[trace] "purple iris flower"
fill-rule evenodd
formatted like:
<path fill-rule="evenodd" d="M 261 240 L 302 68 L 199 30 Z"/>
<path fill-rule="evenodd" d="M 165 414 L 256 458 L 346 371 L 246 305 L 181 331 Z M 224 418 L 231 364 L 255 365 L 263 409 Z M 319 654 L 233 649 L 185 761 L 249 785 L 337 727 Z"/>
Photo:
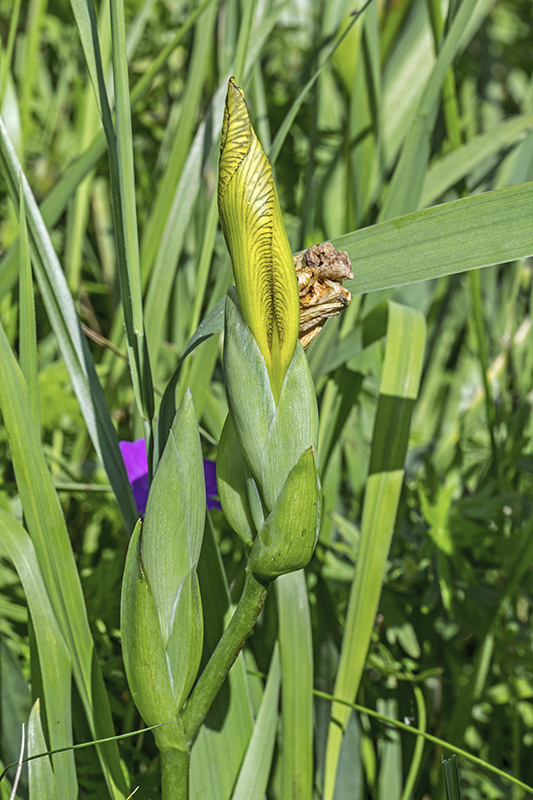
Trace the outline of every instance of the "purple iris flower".
<path fill-rule="evenodd" d="M 139 439 L 132 442 L 120 441 L 119 445 L 125 465 L 129 481 L 132 487 L 135 502 L 139 513 L 143 516 L 145 511 L 149 489 L 146 444 L 144 439 Z M 221 506 L 217 498 L 216 469 L 216 464 L 214 460 L 204 459 L 204 469 L 206 492 L 207 510 L 220 509 Z"/>

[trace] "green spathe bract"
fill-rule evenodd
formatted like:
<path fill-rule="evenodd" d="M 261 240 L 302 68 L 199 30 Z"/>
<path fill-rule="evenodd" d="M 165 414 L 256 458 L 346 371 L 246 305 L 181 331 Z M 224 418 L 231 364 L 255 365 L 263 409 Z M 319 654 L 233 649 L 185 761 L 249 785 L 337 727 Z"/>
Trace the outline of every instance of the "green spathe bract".
<path fill-rule="evenodd" d="M 203 643 L 203 618 L 200 594 L 196 570 L 201 548 L 205 521 L 205 493 L 202 454 L 192 396 L 188 392 L 183 399 L 174 421 L 149 494 L 144 524 L 139 523 L 130 544 L 125 571 L 122 595 L 122 624 L 124 657 L 128 678 L 136 705 L 147 723 L 154 724 L 172 721 L 172 726 L 159 735 L 165 740 L 165 746 L 184 748 L 183 732 L 177 716 L 191 689 L 199 668 Z"/>
<path fill-rule="evenodd" d="M 171 619 L 179 586 L 199 558 L 204 531 L 206 500 L 202 453 L 192 395 L 187 391 L 176 414 L 158 469 L 151 486 L 146 509 L 141 546 L 142 560 L 150 580 L 161 623 L 162 632 L 166 643 L 170 634 Z"/>
<path fill-rule="evenodd" d="M 217 457 L 217 484 L 219 497 L 227 520 L 244 544 L 248 546 L 252 545 L 256 530 L 247 487 L 253 480 L 249 469 L 244 458 L 237 434 L 230 415 L 228 415 L 225 422 L 220 439 Z"/>
<path fill-rule="evenodd" d="M 224 370 L 229 412 L 220 445 L 218 486 L 223 510 L 240 537 L 247 546 L 252 546 L 248 568 L 262 579 L 271 580 L 279 575 L 302 568 L 309 562 L 315 547 L 320 520 L 321 502 L 316 452 L 318 429 L 318 415 L 314 386 L 303 349 L 298 343 L 283 380 L 277 406 L 271 391 L 266 364 L 250 329 L 243 318 L 235 290 L 230 289 L 226 301 L 224 353 Z"/>
<path fill-rule="evenodd" d="M 194 566 L 185 577 L 178 589 L 172 612 L 170 634 L 166 648 L 173 685 L 173 689 L 177 704 L 181 708 L 189 693 L 196 678 L 201 661 L 203 638 L 203 616 L 199 585 L 196 569 Z"/>
<path fill-rule="evenodd" d="M 121 607 L 122 648 L 127 677 L 132 696 L 137 707 L 147 725 L 155 725 L 173 720 L 177 714 L 178 710 L 173 691 L 166 650 L 161 633 L 159 619 L 150 584 L 143 567 L 140 556 L 140 545 L 142 522 L 138 521 L 131 540 L 126 561 L 122 590 Z M 159 729 L 161 735 L 171 740 L 173 736 L 169 725 Z M 176 733 L 180 727 L 173 724 Z"/>
<path fill-rule="evenodd" d="M 224 353 L 224 370 L 228 403 L 233 423 L 247 464 L 256 482 L 267 509 L 272 510 L 290 469 L 295 465 L 306 448 L 317 444 L 318 432 L 318 413 L 314 386 L 305 355 L 301 346 L 297 346 L 283 382 L 277 407 L 269 386 L 266 366 L 252 333 L 243 318 L 235 290 L 230 288 L 226 301 Z"/>
<path fill-rule="evenodd" d="M 296 463 L 303 451 L 313 446 L 315 454 L 315 463 L 318 468 L 316 453 L 318 437 L 318 411 L 315 388 L 304 351 L 298 342 L 292 361 L 289 366 L 283 383 L 279 400 L 269 433 L 262 460 L 261 484 L 264 489 L 264 501 L 269 510 L 273 508 L 288 473 Z"/>
<path fill-rule="evenodd" d="M 231 286 L 226 297 L 224 352 L 224 371 L 228 403 L 233 422 L 247 463 L 256 481 L 260 481 L 263 453 L 267 443 L 276 408 L 264 359 L 253 335 L 243 318 L 235 289 Z"/>

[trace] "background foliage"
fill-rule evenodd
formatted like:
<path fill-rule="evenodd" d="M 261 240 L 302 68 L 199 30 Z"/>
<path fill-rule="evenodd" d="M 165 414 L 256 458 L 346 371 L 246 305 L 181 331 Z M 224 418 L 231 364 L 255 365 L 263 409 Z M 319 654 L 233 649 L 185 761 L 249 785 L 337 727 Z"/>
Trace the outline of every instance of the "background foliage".
<path fill-rule="evenodd" d="M 447 6 L 424 0 L 371 3 L 350 30 L 352 5 L 344 0 L 285 2 L 129 2 L 126 9 L 137 225 L 139 236 L 139 284 L 157 404 L 200 321 L 224 295 L 232 275 L 217 217 L 215 187 L 222 103 L 229 74 L 244 86 L 256 131 L 272 161 L 293 252 L 382 222 L 383 228 L 336 242 L 351 253 L 354 301 L 343 317 L 331 322 L 308 351 L 322 414 L 319 443 L 325 506 L 319 545 L 307 574 L 316 690 L 333 691 L 360 537 L 371 440 L 384 359 L 383 339 L 367 346 L 359 322 L 386 299 L 424 313 L 428 329 L 419 400 L 414 406 L 405 478 L 358 702 L 426 729 L 533 784 L 533 685 L 531 598 L 533 432 L 531 416 L 531 258 L 500 266 L 497 261 L 531 255 L 532 186 L 498 195 L 471 218 L 472 206 L 464 206 L 465 228 L 438 215 L 425 217 L 402 252 L 390 219 L 431 206 L 533 181 L 533 88 L 532 9 L 529 0 L 484 0 Z M 119 439 L 144 435 L 128 365 L 112 204 L 114 179 L 90 77 L 90 40 L 82 48 L 71 5 L 64 0 L 0 1 L 2 118 L 43 215 L 82 323 Z M 42 280 L 35 284 L 39 412 L 43 450 L 67 526 L 117 734 L 142 726 L 126 684 L 120 648 L 119 594 L 131 520 L 126 492 L 119 507 L 109 485 L 120 478 L 104 470 L 69 377 L 59 340 L 60 310 L 51 314 Z M 351 720 L 340 757 L 335 798 L 441 798 L 440 747 L 427 744 L 420 755 L 415 739 L 362 714 Z M 18 758 L 18 733 L 42 680 L 35 668 L 36 641 L 22 586 L 3 537 L 0 541 L 0 755 L 5 765 Z M 5 160 L 0 185 L 0 320 L 21 363 L 28 338 L 18 221 L 25 212 L 9 202 Z M 185 360 L 177 378 L 177 402 L 190 385 L 201 427 L 205 457 L 214 457 L 227 409 L 222 382 L 220 336 L 214 335 Z M 255 714 L 278 634 L 284 647 L 283 590 L 271 594 L 240 667 Z M 120 743 L 120 752 L 140 797 L 158 798 L 159 767 L 152 736 L 149 732 Z M 243 552 L 220 512 L 212 511 L 209 524 L 217 547 L 202 554 L 204 575 L 213 576 L 219 552 L 231 593 L 238 595 Z M 520 798 L 523 791 L 460 760 L 463 797 Z M 22 522 L 22 509 L 5 428 L 0 429 L 0 508 Z M 95 749 L 75 752 L 80 797 L 102 797 L 106 790 Z M 330 703 L 315 700 L 315 787 L 321 787 Z M 97 9 L 104 77 L 112 97 L 110 21 L 106 2 Z M 72 697 L 75 741 L 91 740 L 78 689 Z M 268 797 L 284 797 L 279 738 L 268 785 Z M 233 766 L 205 790 L 204 796 L 231 797 Z M 225 597 L 225 587 L 204 580 L 204 607 Z M 454 32 L 453 21 L 463 10 L 467 21 Z M 221 729 L 216 710 L 208 728 Z M 124 223 L 135 237 L 135 218 Z"/>

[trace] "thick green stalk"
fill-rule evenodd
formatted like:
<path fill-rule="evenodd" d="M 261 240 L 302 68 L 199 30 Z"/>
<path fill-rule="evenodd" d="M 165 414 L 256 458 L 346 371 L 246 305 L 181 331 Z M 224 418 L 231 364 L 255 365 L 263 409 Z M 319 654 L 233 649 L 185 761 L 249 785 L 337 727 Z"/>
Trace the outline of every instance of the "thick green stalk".
<path fill-rule="evenodd" d="M 160 750 L 161 764 L 161 778 L 162 800 L 189 800 L 189 784 L 190 752 L 173 748 L 169 748 Z"/>
<path fill-rule="evenodd" d="M 261 582 L 251 573 L 247 573 L 242 594 L 231 620 L 192 693 L 182 718 L 185 735 L 191 747 L 213 702 L 224 682 L 232 665 L 237 657 L 252 629 L 265 601 L 269 586 Z"/>

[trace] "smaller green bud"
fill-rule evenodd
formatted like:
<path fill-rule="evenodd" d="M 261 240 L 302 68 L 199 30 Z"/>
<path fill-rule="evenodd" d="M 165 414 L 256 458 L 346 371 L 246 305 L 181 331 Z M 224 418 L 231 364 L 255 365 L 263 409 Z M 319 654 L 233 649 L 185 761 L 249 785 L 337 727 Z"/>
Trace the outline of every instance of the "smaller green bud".
<path fill-rule="evenodd" d="M 321 500 L 320 485 L 313 447 L 309 447 L 303 454 L 297 464 L 290 473 L 273 510 L 259 530 L 250 554 L 247 568 L 263 580 L 271 580 L 281 575 L 304 568 L 309 563 L 315 548 L 320 528 L 321 510 Z"/>

